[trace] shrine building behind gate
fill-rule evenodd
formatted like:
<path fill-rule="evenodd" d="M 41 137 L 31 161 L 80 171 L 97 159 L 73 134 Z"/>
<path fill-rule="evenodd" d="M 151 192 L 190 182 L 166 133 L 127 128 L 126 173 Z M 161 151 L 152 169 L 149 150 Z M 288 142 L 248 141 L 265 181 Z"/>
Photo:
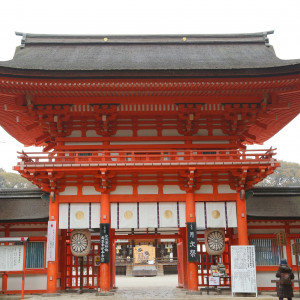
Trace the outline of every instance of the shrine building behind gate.
<path fill-rule="evenodd" d="M 19 152 L 20 163 L 14 168 L 49 195 L 49 221 L 56 224 L 54 258 L 49 260 L 46 269 L 48 294 L 70 288 L 71 258 L 66 245 L 71 230 L 88 229 L 99 236 L 99 222 L 102 231 L 107 230 L 107 251 L 92 284 L 107 292 L 115 286 L 115 245 L 118 240 L 135 239 L 158 241 L 165 239 L 176 240 L 178 261 L 178 284 L 191 291 L 206 283 L 203 261 L 199 263 L 197 254 L 204 255 L 204 234 L 209 228 L 225 234 L 225 250 L 222 260 L 230 273 L 230 245 L 247 245 L 249 241 L 247 222 L 246 192 L 280 166 L 274 158 L 277 149 L 247 150 L 246 145 L 265 142 L 296 116 L 300 110 L 300 60 L 283 61 L 277 58 L 266 33 L 226 35 L 106 36 L 67 36 L 22 34 L 22 42 L 11 61 L 0 62 L 0 123 L 3 128 L 26 146 L 33 145 L 44 147 L 42 152 L 31 153 Z M 292 258 L 288 255 L 289 264 Z"/>

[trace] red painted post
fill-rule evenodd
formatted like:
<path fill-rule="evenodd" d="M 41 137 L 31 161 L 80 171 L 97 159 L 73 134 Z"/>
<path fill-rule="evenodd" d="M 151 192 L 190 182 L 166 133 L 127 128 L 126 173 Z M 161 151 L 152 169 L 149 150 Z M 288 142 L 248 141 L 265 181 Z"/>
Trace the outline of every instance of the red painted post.
<path fill-rule="evenodd" d="M 110 271 L 111 257 L 110 258 L 110 263 L 101 263 L 100 266 L 100 288 L 101 292 L 105 292 L 110 291 L 110 285 L 111 287 L 110 280 Z M 111 224 L 110 223 L 110 203 L 109 194 L 107 191 L 106 193 L 102 193 L 101 200 L 101 223 Z M 110 255 L 111 256 L 111 252 Z"/>
<path fill-rule="evenodd" d="M 188 272 L 188 290 L 193 291 L 198 291 L 198 263 L 194 262 L 187 262 Z M 194 193 L 189 191 L 186 194 L 186 222 L 196 222 L 195 209 L 195 204 Z M 188 256 L 188 251 L 187 251 L 185 256 Z M 187 242 L 187 238 L 186 236 L 186 240 Z"/>
<path fill-rule="evenodd" d="M 237 207 L 237 215 L 238 235 L 238 245 L 247 245 L 249 244 L 248 239 L 247 220 L 246 204 L 246 200 L 242 200 L 240 197 L 240 193 L 237 193 L 236 203 Z"/>
<path fill-rule="evenodd" d="M 177 241 L 177 257 L 178 275 L 178 286 L 179 288 L 183 288 L 184 284 L 183 273 L 183 247 L 182 238 L 178 238 Z"/>
<path fill-rule="evenodd" d="M 58 230 L 59 212 L 58 199 L 51 196 L 50 198 L 49 207 L 49 220 L 52 221 L 56 221 L 56 225 L 55 246 L 55 261 L 49 261 L 48 263 L 47 278 L 47 293 L 56 293 L 57 291 L 57 287 L 58 267 L 59 261 L 58 256 L 59 252 L 58 251 Z"/>

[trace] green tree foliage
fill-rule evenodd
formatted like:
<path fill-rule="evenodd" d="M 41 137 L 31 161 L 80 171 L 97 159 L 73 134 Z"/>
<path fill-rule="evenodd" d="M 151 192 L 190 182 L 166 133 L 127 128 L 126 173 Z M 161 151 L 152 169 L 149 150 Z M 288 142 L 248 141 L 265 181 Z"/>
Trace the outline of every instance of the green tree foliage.
<path fill-rule="evenodd" d="M 276 169 L 273 174 L 272 174 L 267 177 L 261 182 L 256 185 L 257 186 L 283 186 L 281 187 L 288 186 L 300 186 L 300 164 L 296 163 L 289 162 L 283 161 L 279 161 L 281 166 Z"/>
<path fill-rule="evenodd" d="M 4 169 L 0 168 L 0 189 L 7 188 L 14 188 L 23 189 L 36 188 L 36 186 L 34 185 L 26 179 L 21 176 L 18 174 L 10 172 L 6 172 Z"/>

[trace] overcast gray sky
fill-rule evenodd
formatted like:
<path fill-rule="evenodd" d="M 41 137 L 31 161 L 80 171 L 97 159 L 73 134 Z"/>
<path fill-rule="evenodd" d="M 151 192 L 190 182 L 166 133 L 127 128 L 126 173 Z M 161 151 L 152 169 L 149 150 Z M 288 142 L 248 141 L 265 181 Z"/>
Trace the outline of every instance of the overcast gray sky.
<path fill-rule="evenodd" d="M 11 0 L 1 1 L 0 22 L 0 60 L 8 60 L 12 58 L 16 46 L 20 44 L 20 37 L 15 36 L 14 32 L 70 34 L 162 34 L 166 33 L 173 34 L 237 33 L 256 32 L 275 30 L 275 34 L 270 36 L 270 42 L 274 46 L 278 57 L 285 59 L 300 58 L 300 0 L 294 0 L 250 0 L 183 0 L 157 0 L 145 1 L 111 0 L 107 1 L 93 0 L 78 1 L 60 0 L 42 0 Z M 269 148 L 271 146 L 278 148 L 278 159 L 300 163 L 299 151 L 300 147 L 299 135 L 300 127 L 300 118 L 299 116 L 276 135 L 261 147 Z M 16 163 L 16 151 L 24 149 L 22 145 L 16 141 L 0 128 L 0 166 L 9 172 Z M 24 151 L 30 151 L 26 147 Z"/>

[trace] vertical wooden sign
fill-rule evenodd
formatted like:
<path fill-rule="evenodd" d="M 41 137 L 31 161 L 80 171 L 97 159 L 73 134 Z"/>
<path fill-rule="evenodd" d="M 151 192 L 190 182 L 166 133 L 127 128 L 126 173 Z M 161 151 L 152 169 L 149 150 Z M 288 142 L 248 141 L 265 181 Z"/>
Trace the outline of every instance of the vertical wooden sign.
<path fill-rule="evenodd" d="M 109 252 L 110 254 L 110 246 L 109 248 L 110 242 L 110 224 L 105 223 L 101 223 L 103 224 L 100 224 L 100 263 L 109 263 L 110 259 Z"/>
<path fill-rule="evenodd" d="M 188 261 L 191 262 L 198 262 L 197 247 L 197 239 L 196 222 L 188 222 L 187 225 L 187 233 L 188 251 Z"/>
<path fill-rule="evenodd" d="M 46 260 L 47 262 L 51 261 L 55 261 L 55 255 L 56 237 L 56 221 L 48 221 L 47 241 L 47 249 Z"/>

